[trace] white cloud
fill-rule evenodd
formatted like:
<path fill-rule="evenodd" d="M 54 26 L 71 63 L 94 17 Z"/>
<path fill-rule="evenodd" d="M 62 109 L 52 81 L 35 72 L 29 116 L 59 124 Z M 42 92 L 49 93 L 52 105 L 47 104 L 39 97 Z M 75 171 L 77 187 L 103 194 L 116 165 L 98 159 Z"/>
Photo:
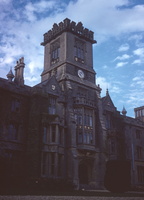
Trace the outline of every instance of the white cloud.
<path fill-rule="evenodd" d="M 136 56 L 138 56 L 138 59 L 135 59 L 132 64 L 140 64 L 144 63 L 144 48 L 139 48 L 135 50 L 134 49 L 133 54 Z"/>
<path fill-rule="evenodd" d="M 140 106 L 143 105 L 144 100 L 144 96 L 143 91 L 141 91 L 138 89 L 132 89 L 134 90 L 130 90 L 128 94 L 126 96 L 126 103 L 130 105 L 131 105 L 132 108 L 135 108 Z"/>
<path fill-rule="evenodd" d="M 119 60 L 125 60 L 130 58 L 131 56 L 127 54 L 123 54 L 122 56 L 117 56 L 114 60 L 114 61 Z"/>
<path fill-rule="evenodd" d="M 97 77 L 96 81 L 98 85 L 99 83 L 100 87 L 101 89 L 102 87 L 101 95 L 104 96 L 106 95 L 106 91 L 109 87 L 110 89 L 110 83 L 105 79 L 107 78 L 103 77 L 99 76 L 100 77 Z"/>
<path fill-rule="evenodd" d="M 118 68 L 122 67 L 127 64 L 129 63 L 127 62 L 119 62 L 118 64 L 117 62 L 116 68 Z"/>
<path fill-rule="evenodd" d="M 41 17 L 36 15 L 40 13 L 41 13 L 41 16 L 43 16 L 43 13 L 46 12 L 51 11 L 49 10 L 54 9 L 56 10 L 59 6 L 59 4 L 55 3 L 57 2 L 53 0 L 51 1 L 42 0 L 40 1 L 35 3 L 29 2 L 30 3 L 26 4 L 25 9 L 23 13 L 26 15 L 28 20 L 32 22 L 33 21 L 34 21 L 39 17 Z"/>
<path fill-rule="evenodd" d="M 109 66 L 105 65 L 101 67 L 104 69 L 107 69 L 108 67 Z"/>
<path fill-rule="evenodd" d="M 99 0 L 95 1 L 96 0 L 91 0 L 90 3 L 86 0 L 79 0 L 75 3 L 73 3 L 68 6 L 66 10 L 66 15 L 74 20 L 79 20 L 83 22 L 86 26 L 90 28 L 95 32 L 97 33 L 97 39 L 99 43 L 103 40 L 111 36 L 115 36 L 124 33 L 144 30 L 144 24 L 142 19 L 144 16 L 144 8 L 142 4 L 138 7 L 128 7 L 124 9 L 121 9 L 121 6 L 128 6 L 130 1 L 126 0 L 117 0 L 119 1 L 111 0 L 112 1 L 102 0 L 104 1 Z M 77 12 L 77 15 L 73 14 Z M 83 13 L 87 13 L 88 14 L 83 14 Z M 95 15 L 92 14 L 95 13 Z"/>
<path fill-rule="evenodd" d="M 143 47 L 144 45 L 144 41 L 143 43 L 144 39 L 143 33 L 138 33 L 140 34 L 135 34 L 130 36 L 128 39 L 130 41 L 134 41 L 136 46 L 139 47 Z"/>
<path fill-rule="evenodd" d="M 144 71 L 140 70 L 138 70 L 133 78 L 131 83 L 130 86 L 131 87 L 127 93 L 126 95 L 125 93 L 126 103 L 128 104 L 132 107 L 130 108 L 135 108 L 143 105 L 144 99 Z"/>
<path fill-rule="evenodd" d="M 126 44 L 121 45 L 118 50 L 118 51 L 122 52 L 120 51 L 125 51 L 129 50 L 129 44 L 126 43 Z"/>
<path fill-rule="evenodd" d="M 139 57 L 144 57 L 144 48 L 139 48 L 133 51 L 134 55 L 141 56 Z"/>
<path fill-rule="evenodd" d="M 142 64 L 142 60 L 138 59 L 135 60 L 131 63 L 134 64 L 139 64 L 137 65 Z"/>
<path fill-rule="evenodd" d="M 118 94 L 122 91 L 121 90 L 119 86 L 113 85 L 114 86 L 110 89 L 111 93 Z"/>
<path fill-rule="evenodd" d="M 106 91 L 107 89 L 111 92 L 109 93 L 118 94 L 122 91 L 121 90 L 119 86 L 121 83 L 113 80 L 106 80 L 106 78 L 104 77 L 98 76 L 100 77 L 97 77 L 96 81 L 98 85 L 99 83 L 100 87 L 101 89 L 102 87 L 102 90 L 101 95 L 104 96 L 106 95 Z"/>
<path fill-rule="evenodd" d="M 144 71 L 140 70 L 139 69 L 136 73 L 136 76 L 132 79 L 133 83 L 132 81 L 131 87 L 135 87 L 144 89 Z M 144 92 L 143 93 L 144 95 Z"/>
<path fill-rule="evenodd" d="M 26 80 L 30 82 L 34 82 L 38 80 L 35 76 L 30 77 L 26 76 L 25 79 Z"/>

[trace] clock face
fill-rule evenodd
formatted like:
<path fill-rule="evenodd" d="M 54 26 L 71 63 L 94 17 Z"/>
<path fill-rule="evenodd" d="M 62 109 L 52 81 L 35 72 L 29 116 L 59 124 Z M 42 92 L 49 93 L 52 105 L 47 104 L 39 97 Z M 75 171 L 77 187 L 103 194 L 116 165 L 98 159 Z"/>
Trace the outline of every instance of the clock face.
<path fill-rule="evenodd" d="M 80 78 L 84 78 L 84 72 L 82 70 L 78 70 L 78 75 Z"/>

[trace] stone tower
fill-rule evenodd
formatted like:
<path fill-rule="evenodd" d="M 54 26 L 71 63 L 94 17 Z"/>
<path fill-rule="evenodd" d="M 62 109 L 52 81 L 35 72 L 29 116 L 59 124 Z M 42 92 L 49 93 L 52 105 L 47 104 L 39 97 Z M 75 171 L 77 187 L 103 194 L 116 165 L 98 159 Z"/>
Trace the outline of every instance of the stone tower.
<path fill-rule="evenodd" d="M 105 129 L 102 114 L 102 108 L 100 94 L 101 88 L 95 84 L 96 74 L 93 68 L 93 56 L 92 45 L 96 42 L 93 36 L 93 32 L 83 27 L 82 22 L 76 23 L 66 18 L 64 21 L 53 25 L 53 28 L 44 34 L 44 40 L 42 43 L 45 51 L 44 56 L 44 70 L 41 75 L 42 79 L 42 83 L 54 76 L 59 84 L 63 92 L 63 97 L 65 112 L 65 119 L 66 129 L 65 133 L 66 141 L 65 145 L 66 153 L 66 175 L 68 179 L 73 181 L 73 183 L 77 185 L 78 188 L 83 187 L 103 188 L 104 175 L 105 169 Z"/>

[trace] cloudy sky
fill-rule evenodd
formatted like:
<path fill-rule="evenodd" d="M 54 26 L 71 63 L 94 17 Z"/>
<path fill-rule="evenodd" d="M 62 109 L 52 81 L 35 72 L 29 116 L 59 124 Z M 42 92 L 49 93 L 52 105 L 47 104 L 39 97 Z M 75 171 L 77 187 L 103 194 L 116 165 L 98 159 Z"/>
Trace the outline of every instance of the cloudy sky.
<path fill-rule="evenodd" d="M 84 27 L 94 31 L 94 37 L 97 42 L 93 47 L 94 68 L 97 74 L 96 80 L 96 84 L 100 84 L 102 91 L 101 96 L 104 96 L 108 87 L 109 93 L 115 105 L 120 112 L 124 106 L 127 111 L 127 115 L 133 117 L 134 113 L 133 108 L 144 105 L 144 0 L 0 0 L 0 77 L 5 78 L 11 67 L 14 73 L 15 62 L 22 56 L 25 58 L 25 84 L 32 86 L 40 82 L 41 78 L 40 75 L 43 69 L 44 48 L 40 44 L 43 40 L 43 34 L 52 28 L 52 24 L 62 22 L 66 17 L 76 22 L 82 21 Z"/>

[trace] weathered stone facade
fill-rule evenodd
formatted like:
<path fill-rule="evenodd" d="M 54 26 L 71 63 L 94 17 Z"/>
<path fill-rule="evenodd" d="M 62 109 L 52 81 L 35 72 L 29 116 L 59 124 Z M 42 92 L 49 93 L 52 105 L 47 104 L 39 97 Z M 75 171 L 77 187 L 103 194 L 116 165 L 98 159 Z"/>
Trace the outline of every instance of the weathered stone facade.
<path fill-rule="evenodd" d="M 93 63 L 92 44 L 96 43 L 93 37 L 93 32 L 83 27 L 82 23 L 71 22 L 68 18 L 59 24 L 54 24 L 53 28 L 44 35 L 44 42 L 41 43 L 44 47 L 44 69 L 41 75 L 42 79 L 38 85 L 31 87 L 24 85 L 23 71 L 25 66 L 23 57 L 18 61 L 15 70 L 15 78 L 13 82 L 14 76 L 11 69 L 7 76 L 8 80 L 0 78 L 0 153 L 1 159 L 4 163 L 0 174 L 4 176 L 20 176 L 24 175 L 25 178 L 38 179 L 43 178 L 48 179 L 52 178 L 57 179 L 64 179 L 72 181 L 78 188 L 86 187 L 87 188 L 95 188 L 104 189 L 104 179 L 106 168 L 106 162 L 109 160 L 116 160 L 129 161 L 131 164 L 131 184 L 134 185 L 144 184 L 144 157 L 143 153 L 144 135 L 144 123 L 135 119 L 126 116 L 126 111 L 123 109 L 123 115 L 116 109 L 107 90 L 106 96 L 102 98 L 100 96 L 101 88 L 95 83 L 96 77 L 96 73 L 93 68 Z M 8 173 L 13 164 L 15 169 Z M 9 168 L 4 170 L 4 166 L 9 166 Z M 19 168 L 19 174 L 17 174 L 17 168 Z M 139 178 L 142 173 L 143 178 Z M 137 154 L 138 158 L 134 155 Z"/>

